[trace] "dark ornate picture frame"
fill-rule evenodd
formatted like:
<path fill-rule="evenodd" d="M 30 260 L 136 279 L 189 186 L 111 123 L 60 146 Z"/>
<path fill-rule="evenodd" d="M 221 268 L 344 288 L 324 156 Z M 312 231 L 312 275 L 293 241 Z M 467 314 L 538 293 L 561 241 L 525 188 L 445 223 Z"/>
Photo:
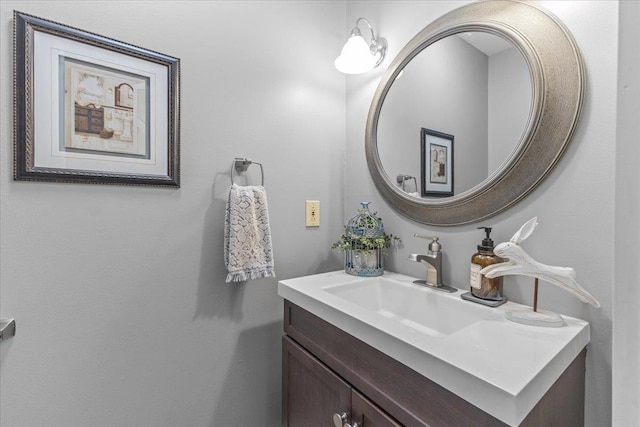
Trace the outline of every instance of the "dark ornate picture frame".
<path fill-rule="evenodd" d="M 453 154 L 454 146 L 454 136 L 449 134 L 425 128 L 421 128 L 421 195 L 428 197 L 445 197 L 454 195 L 454 158 Z"/>
<path fill-rule="evenodd" d="M 37 181 L 180 187 L 180 120 L 179 111 L 180 59 L 23 13 L 14 10 L 14 180 Z"/>

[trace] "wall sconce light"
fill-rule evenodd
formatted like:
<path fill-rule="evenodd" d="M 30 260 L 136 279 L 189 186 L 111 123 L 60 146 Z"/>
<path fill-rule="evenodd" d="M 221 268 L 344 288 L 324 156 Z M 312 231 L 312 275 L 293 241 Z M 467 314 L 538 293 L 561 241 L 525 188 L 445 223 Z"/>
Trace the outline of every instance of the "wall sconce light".
<path fill-rule="evenodd" d="M 360 74 L 371 70 L 380 64 L 384 58 L 388 44 L 384 38 L 376 38 L 372 27 L 368 20 L 363 18 L 359 18 L 340 54 L 336 59 L 334 63 L 336 68 L 340 71 L 346 74 Z M 369 27 L 371 34 L 371 40 L 368 44 L 363 37 L 357 25 L 362 21 Z"/>

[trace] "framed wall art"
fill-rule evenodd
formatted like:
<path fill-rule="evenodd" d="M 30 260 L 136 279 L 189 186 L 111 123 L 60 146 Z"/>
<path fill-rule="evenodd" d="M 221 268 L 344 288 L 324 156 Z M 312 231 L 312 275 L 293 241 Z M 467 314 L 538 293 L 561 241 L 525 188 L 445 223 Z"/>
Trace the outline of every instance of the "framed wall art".
<path fill-rule="evenodd" d="M 14 180 L 20 180 L 180 187 L 179 117 L 179 59 L 30 15 L 14 11 Z"/>
<path fill-rule="evenodd" d="M 454 179 L 453 158 L 454 136 L 452 135 L 430 129 L 422 128 L 421 131 L 421 196 L 439 197 L 454 196 L 454 191 L 453 183 Z"/>

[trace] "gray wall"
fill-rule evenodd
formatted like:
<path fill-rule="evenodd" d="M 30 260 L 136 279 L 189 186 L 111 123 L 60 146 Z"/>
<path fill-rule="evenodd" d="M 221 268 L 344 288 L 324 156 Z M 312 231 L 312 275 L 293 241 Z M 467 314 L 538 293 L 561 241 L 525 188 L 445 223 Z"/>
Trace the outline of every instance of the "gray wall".
<path fill-rule="evenodd" d="M 445 280 L 454 286 L 468 288 L 470 258 L 482 238 L 482 232 L 475 228 L 480 225 L 493 226 L 495 242 L 506 241 L 528 219 L 537 216 L 540 225 L 526 243 L 526 248 L 532 257 L 548 264 L 575 267 L 578 281 L 601 302 L 600 310 L 586 305 L 567 293 L 547 284 L 541 285 L 540 302 L 542 308 L 590 321 L 591 339 L 587 359 L 586 404 L 586 425 L 593 427 L 607 426 L 611 424 L 612 298 L 614 286 L 615 162 L 617 53 L 618 37 L 618 3 L 608 1 L 554 2 L 538 2 L 563 20 L 576 40 L 585 60 L 588 77 L 583 115 L 574 139 L 561 161 L 543 183 L 523 201 L 506 212 L 481 223 L 451 228 L 427 227 L 404 218 L 390 209 L 377 192 L 369 175 L 364 154 L 364 129 L 369 105 L 384 68 L 411 37 L 437 17 L 466 2 L 392 1 L 368 2 L 350 0 L 347 4 L 347 23 L 354 22 L 360 15 L 368 18 L 389 44 L 389 57 L 376 72 L 347 78 L 347 193 L 345 201 L 345 217 L 355 210 L 361 200 L 368 200 L 381 216 L 387 231 L 404 239 L 404 248 L 389 256 L 387 269 L 418 277 L 425 274 L 424 267 L 406 260 L 409 254 L 426 250 L 424 241 L 412 237 L 415 232 L 440 236 L 444 252 Z M 504 282 L 508 299 L 532 305 L 533 286 L 530 280 L 515 280 L 509 278 Z"/>
<path fill-rule="evenodd" d="M 280 426 L 282 300 L 277 295 L 277 278 L 226 285 L 222 249 L 225 199 L 230 185 L 230 166 L 234 156 L 247 156 L 264 163 L 278 279 L 338 269 L 342 261 L 328 248 L 342 229 L 345 112 L 344 77 L 333 68 L 334 57 L 345 36 L 345 4 L 341 2 L 174 2 L 4 1 L 0 2 L 0 75 L 1 313 L 17 319 L 18 335 L 1 345 L 0 420 L 2 427 L 83 426 Z M 145 188 L 16 182 L 12 181 L 12 13 L 15 9 L 181 58 L 182 75 L 182 188 L 177 190 Z M 304 228 L 304 199 L 321 200 L 321 228 Z M 250 182 L 257 182 L 254 165 Z"/>
<path fill-rule="evenodd" d="M 640 2 L 620 2 L 620 28 L 619 61 L 617 141 L 616 147 L 615 224 L 615 288 L 613 306 L 613 420 L 615 426 L 625 427 L 637 424 L 640 419 L 640 367 L 638 363 L 640 359 L 640 290 L 638 285 L 640 274 L 640 197 L 640 147 L 638 135 L 640 135 L 640 52 L 637 47 L 637 43 L 640 38 Z"/>

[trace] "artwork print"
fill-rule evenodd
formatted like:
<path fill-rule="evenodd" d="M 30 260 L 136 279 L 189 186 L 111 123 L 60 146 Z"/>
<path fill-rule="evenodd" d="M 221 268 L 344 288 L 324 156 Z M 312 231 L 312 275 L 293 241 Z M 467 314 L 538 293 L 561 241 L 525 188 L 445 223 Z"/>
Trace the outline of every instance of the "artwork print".
<path fill-rule="evenodd" d="M 65 114 L 61 116 L 64 122 L 61 127 L 64 131 L 64 137 L 60 139 L 64 144 L 64 149 L 101 153 L 117 156 L 130 156 L 149 158 L 149 78 L 127 74 L 111 69 L 96 66 L 67 58 L 60 58 L 64 63 L 64 86 L 60 88 L 66 93 Z"/>
<path fill-rule="evenodd" d="M 430 180 L 431 183 L 443 184 L 447 184 L 447 147 L 439 144 L 430 143 L 430 147 L 431 157 Z"/>
<path fill-rule="evenodd" d="M 176 188 L 180 186 L 180 59 L 14 10 L 14 179 L 21 181 L 42 181 L 72 183 L 136 185 Z"/>

